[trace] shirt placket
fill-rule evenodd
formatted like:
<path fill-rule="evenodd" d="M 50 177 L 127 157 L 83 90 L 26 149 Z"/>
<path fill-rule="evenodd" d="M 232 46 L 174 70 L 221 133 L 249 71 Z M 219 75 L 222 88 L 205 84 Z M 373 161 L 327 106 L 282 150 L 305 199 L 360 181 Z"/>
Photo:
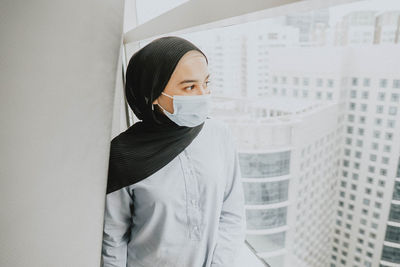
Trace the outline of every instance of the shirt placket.
<path fill-rule="evenodd" d="M 198 185 L 198 181 L 196 176 L 194 170 L 190 156 L 187 150 L 184 150 L 180 157 L 182 165 L 187 192 L 187 196 L 186 203 L 188 211 L 189 232 L 189 236 L 191 240 L 200 240 L 200 234 L 202 230 L 201 227 L 201 221 L 199 201 Z"/>

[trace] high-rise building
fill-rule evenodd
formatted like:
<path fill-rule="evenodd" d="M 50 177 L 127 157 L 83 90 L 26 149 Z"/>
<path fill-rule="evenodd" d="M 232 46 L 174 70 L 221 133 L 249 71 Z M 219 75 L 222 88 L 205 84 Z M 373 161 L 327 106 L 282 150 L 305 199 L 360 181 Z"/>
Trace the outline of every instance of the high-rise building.
<path fill-rule="evenodd" d="M 261 97 L 246 101 L 239 99 L 228 98 L 217 98 L 213 112 L 216 116 L 229 123 L 236 139 L 238 150 L 246 203 L 247 234 L 246 239 L 255 250 L 258 256 L 274 267 L 311 266 L 325 266 L 329 263 L 331 234 L 333 230 L 337 176 L 338 150 L 340 140 L 337 137 L 337 105 L 333 103 L 319 103 L 315 101 L 272 97 Z"/>
<path fill-rule="evenodd" d="M 374 44 L 394 44 L 392 43 L 400 44 L 400 9 L 395 11 L 377 13 L 375 25 Z"/>
<path fill-rule="evenodd" d="M 399 254 L 400 250 L 397 234 L 400 224 L 400 207 L 395 187 L 398 183 L 398 176 L 400 145 L 400 62 L 400 50 L 397 45 L 387 45 L 383 46 L 370 45 L 359 47 L 321 48 L 317 49 L 297 48 L 273 49 L 270 54 L 271 95 L 333 101 L 338 104 L 338 130 L 343 129 L 342 138 L 341 164 L 339 168 L 340 180 L 338 191 L 337 213 L 333 235 L 331 266 L 394 266 L 399 266 L 400 262 Z M 308 59 L 307 64 L 303 63 Z"/>

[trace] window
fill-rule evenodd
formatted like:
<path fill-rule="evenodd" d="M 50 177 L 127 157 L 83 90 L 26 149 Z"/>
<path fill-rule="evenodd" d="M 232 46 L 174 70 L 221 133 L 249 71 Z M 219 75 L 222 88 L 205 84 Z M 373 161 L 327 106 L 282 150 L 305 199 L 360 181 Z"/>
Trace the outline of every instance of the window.
<path fill-rule="evenodd" d="M 393 80 L 393 88 L 398 88 L 396 89 L 400 88 L 400 80 L 396 79 L 398 80 Z"/>
<path fill-rule="evenodd" d="M 395 120 L 387 120 L 387 127 L 390 128 L 395 128 Z"/>
<path fill-rule="evenodd" d="M 389 164 L 389 158 L 387 157 L 382 157 L 382 163 L 385 164 Z"/>
<path fill-rule="evenodd" d="M 375 142 L 373 142 L 371 146 L 373 150 L 378 150 L 379 148 L 379 144 Z"/>
<path fill-rule="evenodd" d="M 394 102 L 399 102 L 399 94 L 397 93 L 392 93 L 391 96 L 391 101 Z"/>
<path fill-rule="evenodd" d="M 382 88 L 386 88 L 387 86 L 387 79 L 381 79 L 380 82 L 380 87 Z"/>
<path fill-rule="evenodd" d="M 389 115 L 396 115 L 397 113 L 397 107 L 392 106 L 390 107 L 389 108 L 389 113 L 388 111 Z"/>
<path fill-rule="evenodd" d="M 353 122 L 354 122 L 354 115 L 353 114 L 349 114 L 348 117 L 348 121 Z"/>
<path fill-rule="evenodd" d="M 239 161 L 243 177 L 250 178 L 261 178 L 272 177 L 276 176 L 285 175 L 289 173 L 290 160 L 290 151 L 283 151 L 285 152 L 267 153 L 252 154 L 246 153 L 239 153 Z"/>
<path fill-rule="evenodd" d="M 365 112 L 366 110 L 367 112 L 367 104 L 361 104 L 361 111 Z"/>
<path fill-rule="evenodd" d="M 387 175 L 388 165 L 383 169 L 379 161 L 388 162 L 391 155 L 383 152 L 390 152 L 384 142 L 391 141 L 397 136 L 393 135 L 398 112 L 396 106 L 399 100 L 398 90 L 392 90 L 390 84 L 395 88 L 400 88 L 400 80 L 393 80 L 393 77 L 368 77 L 361 72 L 347 72 L 351 73 L 358 73 L 359 77 L 342 77 L 345 72 L 331 73 L 301 71 L 291 72 L 284 70 L 278 71 L 269 65 L 270 61 L 268 62 L 268 73 L 272 73 L 272 85 L 268 92 L 272 92 L 277 95 L 297 96 L 305 98 L 332 99 L 335 91 L 335 98 L 341 100 L 349 86 L 352 89 L 359 89 L 359 93 L 351 92 L 356 102 L 350 102 L 346 110 L 351 112 L 348 117 L 349 125 L 344 126 L 341 130 L 347 131 L 350 135 L 343 140 L 346 144 L 344 153 L 351 161 L 342 159 L 344 169 L 342 173 L 345 180 L 340 182 L 341 188 L 346 188 L 347 184 L 353 191 L 339 191 L 341 196 L 354 200 L 360 195 L 356 194 L 357 184 L 358 179 L 365 179 L 364 164 L 370 159 L 372 165 L 376 165 L 377 174 L 368 174 L 374 177 L 377 184 L 379 178 L 385 178 L 378 175 Z M 246 205 L 259 205 L 277 203 L 287 200 L 287 182 L 266 182 L 268 178 L 283 176 L 289 174 L 290 166 L 290 152 L 286 153 L 239 153 L 239 161 L 243 177 L 261 181 L 256 183 L 243 183 L 246 197 Z M 236 80 L 232 81 L 232 85 L 238 84 L 238 88 L 232 88 L 229 92 L 238 93 L 242 99 L 248 96 L 245 94 L 249 92 L 256 96 L 259 92 L 252 92 L 246 86 L 251 84 L 235 73 L 236 63 L 243 67 L 243 64 L 252 65 L 253 59 L 245 57 L 249 54 L 243 55 L 239 49 L 231 57 L 221 49 L 223 42 L 210 42 L 211 38 L 205 38 L 206 42 L 212 43 L 217 49 L 210 52 L 210 59 L 214 54 L 219 57 L 210 64 L 215 74 L 220 75 L 215 80 L 221 79 L 220 91 L 224 85 L 231 88 L 231 84 L 223 84 L 222 79 L 229 71 Z M 278 207 L 268 214 L 268 210 L 247 210 L 248 228 L 257 229 L 273 228 L 279 225 L 285 225 L 286 213 Z M 282 34 L 288 34 L 283 32 L 273 33 L 267 31 L 264 36 L 255 36 L 254 42 L 261 41 L 256 44 L 249 42 L 245 43 L 237 42 L 244 47 L 252 49 L 259 45 L 286 45 Z M 378 92 L 376 104 L 381 104 L 377 109 L 381 115 L 374 116 L 375 104 L 368 108 L 370 102 L 365 100 L 375 98 L 375 88 Z M 228 71 L 223 70 L 223 63 L 225 58 L 229 58 L 229 62 L 233 64 L 232 69 L 230 65 Z M 343 207 L 348 205 L 349 210 L 354 210 L 354 205 L 340 201 L 338 206 Z M 371 178 L 369 186 L 375 190 L 379 189 L 384 191 L 382 187 L 378 187 Z M 259 65 L 254 65 L 239 71 L 246 73 L 250 70 L 254 70 Z M 254 51 L 258 58 L 270 51 Z M 360 174 L 351 172 L 347 167 L 354 166 L 355 170 L 360 169 Z M 368 197 L 362 200 L 365 206 L 372 205 Z M 269 36 L 276 38 L 273 44 L 265 42 Z M 302 40 L 304 33 L 300 30 L 300 37 L 287 39 L 294 40 Z M 331 150 L 335 150 L 340 145 L 341 139 L 333 145 Z M 373 134 L 374 138 L 381 138 L 381 131 L 383 140 L 371 139 L 375 142 L 370 142 L 369 136 Z M 368 152 L 361 147 L 367 148 L 371 145 L 374 152 Z M 316 160 L 320 160 L 323 165 L 325 158 L 317 156 Z M 289 23 L 289 16 L 282 16 L 286 19 L 285 23 Z M 254 91 L 261 87 L 256 82 Z M 346 214 L 347 219 L 352 220 L 351 214 Z M 382 148 L 379 152 L 379 142 L 382 142 Z M 375 167 L 367 169 L 375 173 Z M 386 130 L 384 126 L 391 128 L 392 132 Z M 256 58 L 254 62 L 263 65 Z M 298 23 L 294 23 L 289 27 L 295 27 Z M 351 137 L 354 137 L 354 147 L 351 147 L 353 141 Z M 380 158 L 382 151 L 386 157 Z M 341 216 L 343 212 L 339 211 L 337 215 Z M 260 136 L 267 132 L 260 131 Z M 301 192 L 308 192 L 304 187 Z M 323 203 L 318 208 L 324 209 Z M 304 181 L 309 180 L 305 174 Z M 358 189 L 362 192 L 364 185 Z M 364 260 L 363 255 L 357 258 Z M 311 24 L 311 30 L 316 25 Z M 268 60 L 270 56 L 273 53 L 268 53 Z M 241 63 L 242 59 L 249 60 Z M 226 40 L 230 44 L 235 42 Z M 237 55 L 238 62 L 234 62 Z M 318 88 L 309 87 L 310 84 Z M 186 22 L 182 20 L 183 27 Z M 343 258 L 342 265 L 346 262 Z M 278 131 L 274 135 L 279 136 Z M 282 88 L 281 84 L 287 85 Z M 366 114 L 367 108 L 370 113 Z M 264 30 L 269 28 L 263 26 Z M 313 16 L 312 21 L 317 17 Z M 325 162 L 329 161 L 328 156 Z M 374 89 L 369 92 L 369 88 Z M 385 100 L 389 102 L 379 102 Z M 254 44 L 254 47 L 248 46 Z M 337 88 L 333 89 L 335 84 Z M 365 113 L 356 113 L 360 111 Z M 222 27 L 227 29 L 230 27 Z M 346 256 L 346 253 L 341 253 Z"/>
<path fill-rule="evenodd" d="M 380 136 L 380 131 L 376 130 L 374 130 L 373 135 L 375 138 L 379 138 Z"/>

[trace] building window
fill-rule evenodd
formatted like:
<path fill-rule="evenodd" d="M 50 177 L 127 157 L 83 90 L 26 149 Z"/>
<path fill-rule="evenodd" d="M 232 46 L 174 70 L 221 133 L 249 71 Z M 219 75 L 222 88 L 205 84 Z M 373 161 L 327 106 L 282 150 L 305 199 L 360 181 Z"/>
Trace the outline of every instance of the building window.
<path fill-rule="evenodd" d="M 367 111 L 367 105 L 365 104 L 361 104 L 361 111 L 365 111 L 363 112 Z"/>
<path fill-rule="evenodd" d="M 400 80 L 396 79 L 397 80 L 393 80 L 393 88 L 400 88 Z"/>
<path fill-rule="evenodd" d="M 380 87 L 382 88 L 386 88 L 387 86 L 387 79 L 380 79 Z"/>
<path fill-rule="evenodd" d="M 284 152 L 268 153 L 261 153 L 257 154 L 249 153 L 239 153 L 239 161 L 243 177 L 250 178 L 264 178 L 285 175 L 289 173 L 290 161 L 290 151 L 282 151 Z"/>
<path fill-rule="evenodd" d="M 387 127 L 390 128 L 395 128 L 395 121 L 393 120 L 388 120 L 387 123 Z"/>
<path fill-rule="evenodd" d="M 397 107 L 392 106 L 390 107 L 389 108 L 389 112 L 388 110 L 389 115 L 396 115 L 397 113 Z"/>
<path fill-rule="evenodd" d="M 288 186 L 289 180 L 284 180 L 282 181 L 273 182 L 257 183 L 249 183 L 247 182 L 243 183 L 243 186 L 246 204 L 249 205 L 261 205 L 277 203 L 282 202 L 288 200 Z"/>
<path fill-rule="evenodd" d="M 379 144 L 375 142 L 373 142 L 371 147 L 372 147 L 373 150 L 378 150 L 379 148 Z"/>
<path fill-rule="evenodd" d="M 368 166 L 368 170 L 370 173 L 374 173 L 375 171 L 375 167 L 373 166 Z"/>
<path fill-rule="evenodd" d="M 399 94 L 397 93 L 392 93 L 391 96 L 391 101 L 394 102 L 398 102 L 399 100 Z"/>
<path fill-rule="evenodd" d="M 248 229 L 252 230 L 263 229 L 268 229 L 275 228 L 281 226 L 286 225 L 287 207 L 281 207 L 283 208 L 268 209 L 264 210 L 256 209 L 246 209 L 246 221 L 248 225 Z"/>

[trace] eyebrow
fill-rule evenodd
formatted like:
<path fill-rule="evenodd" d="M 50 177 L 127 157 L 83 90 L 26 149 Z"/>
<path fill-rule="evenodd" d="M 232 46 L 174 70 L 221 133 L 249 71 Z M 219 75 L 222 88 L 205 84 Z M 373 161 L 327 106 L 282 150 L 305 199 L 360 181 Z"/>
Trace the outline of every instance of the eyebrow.
<path fill-rule="evenodd" d="M 184 80 L 180 82 L 179 85 L 182 84 L 186 83 L 199 82 L 198 80 Z M 208 74 L 205 79 L 205 80 L 209 78 L 210 76 L 210 74 Z"/>

